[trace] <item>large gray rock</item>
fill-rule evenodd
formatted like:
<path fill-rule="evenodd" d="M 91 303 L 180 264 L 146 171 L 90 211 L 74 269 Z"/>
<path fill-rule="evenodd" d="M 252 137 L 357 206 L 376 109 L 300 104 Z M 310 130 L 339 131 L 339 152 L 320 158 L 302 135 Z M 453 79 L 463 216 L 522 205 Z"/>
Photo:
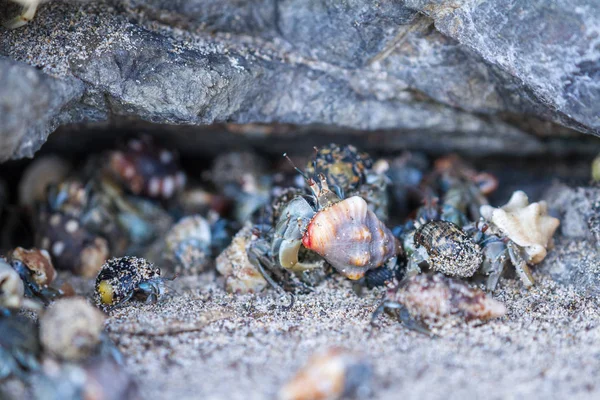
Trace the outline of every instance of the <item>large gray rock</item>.
<path fill-rule="evenodd" d="M 406 143 L 432 143 L 461 150 L 472 149 L 483 154 L 509 151 L 516 154 L 541 153 L 548 147 L 532 134 L 530 120 L 550 121 L 590 133 L 600 133 L 598 118 L 592 103 L 599 97 L 594 60 L 599 58 L 592 44 L 597 11 L 591 8 L 584 19 L 585 3 L 578 8 L 561 1 L 546 6 L 540 1 L 510 7 L 512 2 L 458 2 L 333 0 L 225 1 L 114 0 L 89 3 L 52 2 L 41 7 L 33 23 L 13 31 L 0 30 L 0 54 L 21 63 L 11 69 L 0 63 L 0 75 L 9 80 L 28 64 L 39 69 L 19 77 L 22 86 L 37 87 L 39 97 L 32 98 L 26 90 L 10 91 L 11 115 L 0 117 L 20 121 L 18 129 L 0 119 L 0 160 L 30 156 L 58 125 L 81 121 L 100 121 L 117 116 L 131 116 L 155 123 L 200 125 L 218 122 L 323 125 L 339 129 L 390 130 L 385 136 L 407 138 Z M 562 11 L 578 24 L 562 23 L 556 18 Z M 502 29 L 490 26 L 501 20 Z M 38 110 L 36 114 L 25 111 L 32 107 Z"/>

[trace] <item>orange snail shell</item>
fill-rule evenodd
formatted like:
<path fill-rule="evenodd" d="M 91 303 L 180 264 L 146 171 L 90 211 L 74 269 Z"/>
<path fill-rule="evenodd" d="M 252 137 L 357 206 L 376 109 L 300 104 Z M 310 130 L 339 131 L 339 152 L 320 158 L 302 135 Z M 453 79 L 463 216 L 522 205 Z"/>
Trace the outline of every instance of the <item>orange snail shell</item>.
<path fill-rule="evenodd" d="M 399 252 L 399 245 L 392 233 L 368 208 L 366 201 L 358 196 L 353 196 L 332 205 L 316 213 L 310 222 L 302 239 L 302 244 L 307 248 L 319 254 L 343 275 L 352 280 L 362 279 L 366 271 L 380 266 Z"/>

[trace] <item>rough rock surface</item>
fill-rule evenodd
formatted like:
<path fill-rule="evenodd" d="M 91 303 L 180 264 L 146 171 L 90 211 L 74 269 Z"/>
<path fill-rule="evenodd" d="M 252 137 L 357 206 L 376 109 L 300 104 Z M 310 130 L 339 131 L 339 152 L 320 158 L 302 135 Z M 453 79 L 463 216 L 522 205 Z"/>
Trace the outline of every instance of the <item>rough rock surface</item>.
<path fill-rule="evenodd" d="M 118 116 L 131 116 L 155 123 L 200 125 L 214 122 L 312 124 L 364 130 L 392 130 L 401 135 L 418 133 L 419 138 L 451 136 L 458 142 L 470 143 L 476 136 L 483 151 L 510 151 L 525 154 L 543 151 L 543 143 L 527 132 L 561 130 L 543 127 L 546 120 L 589 133 L 600 134 L 600 122 L 595 104 L 600 96 L 598 35 L 600 10 L 588 0 L 551 2 L 504 0 L 500 2 L 392 0 L 375 1 L 285 0 L 226 1 L 110 0 L 89 2 L 53 2 L 41 6 L 32 24 L 10 31 L 0 28 L 0 54 L 19 63 L 0 62 L 0 78 L 19 86 L 0 94 L 0 105 L 9 100 L 11 109 L 0 117 L 0 160 L 30 156 L 58 125 L 81 121 L 101 121 Z"/>

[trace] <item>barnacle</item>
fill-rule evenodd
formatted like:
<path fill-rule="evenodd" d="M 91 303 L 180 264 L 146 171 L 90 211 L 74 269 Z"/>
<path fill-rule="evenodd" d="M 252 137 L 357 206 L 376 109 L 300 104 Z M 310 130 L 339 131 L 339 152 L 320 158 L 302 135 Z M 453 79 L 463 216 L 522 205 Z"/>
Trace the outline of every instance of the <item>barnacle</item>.
<path fill-rule="evenodd" d="M 528 257 L 528 262 L 532 264 L 540 263 L 545 257 L 547 253 L 547 249 L 552 246 L 552 238 L 560 223 L 558 219 L 548 215 L 547 206 L 545 201 L 530 204 L 527 195 L 522 191 L 515 191 L 511 197 L 510 201 L 505 205 L 499 208 L 494 208 L 490 206 L 482 206 L 480 211 L 483 218 L 492 223 L 500 232 L 525 250 Z"/>

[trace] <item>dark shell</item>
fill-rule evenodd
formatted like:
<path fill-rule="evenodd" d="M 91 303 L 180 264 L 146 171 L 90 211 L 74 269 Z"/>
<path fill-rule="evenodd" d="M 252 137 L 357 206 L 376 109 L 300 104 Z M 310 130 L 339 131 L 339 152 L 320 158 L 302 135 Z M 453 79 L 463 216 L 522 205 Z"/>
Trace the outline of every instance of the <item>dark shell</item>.
<path fill-rule="evenodd" d="M 153 198 L 170 199 L 185 186 L 186 176 L 179 164 L 179 156 L 175 151 L 157 146 L 149 136 L 143 136 L 138 139 L 131 139 L 123 150 L 112 151 L 109 155 L 109 160 L 107 168 L 111 175 L 124 185 L 128 190 L 137 195 L 142 195 Z"/>
<path fill-rule="evenodd" d="M 48 213 L 42 211 L 39 215 L 39 223 L 36 235 L 36 246 L 49 252 L 56 268 L 71 271 L 76 274 L 88 277 L 94 277 L 108 256 L 109 251 L 107 241 L 103 238 L 90 233 L 78 220 L 60 212 Z"/>
<path fill-rule="evenodd" d="M 160 270 L 151 263 L 142 258 L 128 256 L 118 258 L 109 259 L 103 266 L 96 279 L 94 298 L 95 303 L 101 308 L 106 309 L 118 304 L 132 295 L 137 289 L 140 283 L 155 279 L 160 277 Z M 102 282 L 107 282 L 111 287 L 113 291 L 112 296 L 112 302 L 108 304 L 102 302 L 99 288 Z"/>
<path fill-rule="evenodd" d="M 357 189 L 360 185 L 366 183 L 366 172 L 372 167 L 373 163 L 368 154 L 358 151 L 355 146 L 349 145 L 340 146 L 336 144 L 330 144 L 317 150 L 314 160 L 309 161 L 306 171 L 309 176 L 317 176 L 322 173 L 326 178 L 329 184 L 337 186 L 346 192 Z"/>
<path fill-rule="evenodd" d="M 415 248 L 423 247 L 426 251 L 429 258 L 428 262 L 433 270 L 452 276 L 463 277 L 469 277 L 473 275 L 482 264 L 482 251 L 479 245 L 474 242 L 471 237 L 464 232 L 456 225 L 449 221 L 431 221 L 418 228 L 414 236 L 414 240 Z"/>

